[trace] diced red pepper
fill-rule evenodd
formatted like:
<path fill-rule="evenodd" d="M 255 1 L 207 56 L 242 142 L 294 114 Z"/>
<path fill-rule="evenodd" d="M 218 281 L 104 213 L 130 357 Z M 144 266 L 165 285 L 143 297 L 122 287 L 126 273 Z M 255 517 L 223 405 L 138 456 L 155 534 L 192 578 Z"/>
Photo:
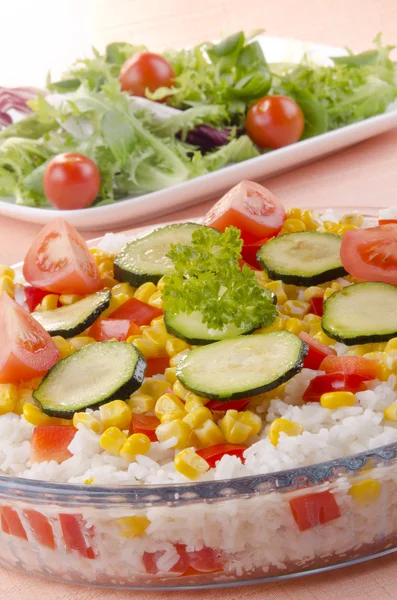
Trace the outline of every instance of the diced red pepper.
<path fill-rule="evenodd" d="M 175 548 L 179 555 L 179 559 L 175 565 L 168 571 L 175 575 L 180 576 L 184 574 L 189 567 L 189 557 L 186 551 L 186 546 L 181 544 L 175 544 Z M 157 561 L 164 553 L 164 551 L 158 551 L 153 553 L 144 552 L 142 559 L 145 569 L 148 574 L 156 574 L 160 571 L 157 566 Z"/>
<path fill-rule="evenodd" d="M 302 397 L 305 402 L 319 402 L 322 394 L 330 392 L 341 391 L 348 391 L 355 393 L 366 389 L 362 378 L 356 375 L 350 375 L 343 373 L 332 373 L 330 374 L 320 375 L 311 380 Z"/>
<path fill-rule="evenodd" d="M 289 502 L 291 511 L 294 519 L 297 524 L 300 531 L 304 531 L 311 528 L 324 524 L 341 516 L 340 510 L 333 494 L 327 490 L 323 492 L 315 493 L 299 496 Z"/>
<path fill-rule="evenodd" d="M 0 523 L 1 529 L 4 533 L 9 534 L 10 534 L 10 530 L 7 522 L 5 518 L 1 513 L 0 511 Z M 0 510 L 1 511 L 1 507 Z"/>
<path fill-rule="evenodd" d="M 45 296 L 49 294 L 50 292 L 41 289 L 34 286 L 25 286 L 24 291 L 25 291 L 26 303 L 28 307 L 30 312 L 33 312 L 41 302 Z"/>
<path fill-rule="evenodd" d="M 384 225 L 393 224 L 397 223 L 397 219 L 379 219 L 378 225 Z"/>
<path fill-rule="evenodd" d="M 91 326 L 87 335 L 99 342 L 115 339 L 120 342 L 123 342 L 127 340 L 129 336 L 138 335 L 141 333 L 140 327 L 130 320 L 124 319 L 119 319 L 110 318 L 106 319 L 99 319 Z"/>
<path fill-rule="evenodd" d="M 1 520 L 2 528 L 3 532 L 16 537 L 26 540 L 28 539 L 26 532 L 19 516 L 15 510 L 9 507 L 4 507 L 4 506 L 0 508 L 1 514 Z"/>
<path fill-rule="evenodd" d="M 169 572 L 177 576 L 186 576 L 197 575 L 205 573 L 213 573 L 223 571 L 223 562 L 221 553 L 205 546 L 199 551 L 186 552 L 186 545 L 178 544 L 174 544 L 180 558 L 177 563 L 171 568 Z M 165 551 L 150 552 L 145 552 L 142 558 L 145 569 L 148 574 L 157 574 L 159 570 L 156 563 Z"/>
<path fill-rule="evenodd" d="M 111 314 L 108 318 L 115 319 L 126 319 L 132 321 L 138 326 L 149 325 L 154 318 L 163 314 L 163 311 L 138 300 L 135 298 L 130 298 Z"/>
<path fill-rule="evenodd" d="M 35 540 L 41 545 L 47 547 L 54 550 L 56 546 L 52 527 L 47 517 L 38 512 L 34 510 L 24 510 L 24 516 L 27 520 L 33 533 Z"/>
<path fill-rule="evenodd" d="M 63 514 L 59 514 L 59 516 L 62 532 L 66 547 L 69 552 L 76 551 L 85 558 L 94 559 L 95 555 L 94 551 L 88 542 L 87 542 L 83 532 L 85 525 L 80 515 Z M 92 535 L 92 531 L 87 529 L 87 535 Z"/>
<path fill-rule="evenodd" d="M 309 351 L 307 355 L 304 360 L 304 367 L 309 369 L 318 370 L 324 358 L 328 356 L 336 356 L 336 351 L 331 347 L 329 347 L 322 343 L 317 340 L 305 332 L 301 332 L 299 336 L 309 347 Z"/>
<path fill-rule="evenodd" d="M 223 571 L 223 560 L 220 552 L 208 547 L 203 547 L 201 550 L 188 552 L 189 561 L 190 567 L 188 568 L 193 570 L 197 573 L 214 573 Z M 185 572 L 185 576 L 189 573 Z"/>
<path fill-rule="evenodd" d="M 145 377 L 151 377 L 158 374 L 164 374 L 167 367 L 169 367 L 169 359 L 170 361 L 169 355 L 165 357 L 158 357 L 150 358 L 146 359 L 147 363 L 147 367 L 145 373 Z"/>
<path fill-rule="evenodd" d="M 210 400 L 206 405 L 207 408 L 214 411 L 226 411 L 230 409 L 239 411 L 246 407 L 251 400 L 251 398 L 244 398 L 239 400 L 225 401 Z"/>
<path fill-rule="evenodd" d="M 379 364 L 377 360 L 370 359 L 359 356 L 327 356 L 320 365 L 320 369 L 328 373 L 333 373 L 337 372 L 351 375 L 355 375 L 359 377 L 363 380 L 372 380 L 377 378 L 379 373 Z"/>
<path fill-rule="evenodd" d="M 151 441 L 158 442 L 155 430 L 160 425 L 160 421 L 157 417 L 139 414 L 133 414 L 132 416 L 130 428 L 130 434 L 138 433 L 142 433 L 146 435 Z"/>
<path fill-rule="evenodd" d="M 312 297 L 310 301 L 310 307 L 309 312 L 311 313 L 322 317 L 323 315 L 323 311 L 324 301 L 323 297 Z"/>
<path fill-rule="evenodd" d="M 262 270 L 261 266 L 258 262 L 256 258 L 257 253 L 260 248 L 270 239 L 270 237 L 266 237 L 248 244 L 244 244 L 241 251 L 243 260 L 247 263 L 254 268 L 258 270 Z"/>
<path fill-rule="evenodd" d="M 30 459 L 32 463 L 37 462 L 41 462 L 53 460 L 59 464 L 71 457 L 72 455 L 68 449 L 68 447 L 73 439 L 77 429 L 73 427 L 63 426 L 38 426 L 33 431 Z"/>
<path fill-rule="evenodd" d="M 200 449 L 195 452 L 205 460 L 211 468 L 215 467 L 216 463 L 225 455 L 229 455 L 239 457 L 244 463 L 243 453 L 248 447 L 244 445 L 224 443 Z"/>

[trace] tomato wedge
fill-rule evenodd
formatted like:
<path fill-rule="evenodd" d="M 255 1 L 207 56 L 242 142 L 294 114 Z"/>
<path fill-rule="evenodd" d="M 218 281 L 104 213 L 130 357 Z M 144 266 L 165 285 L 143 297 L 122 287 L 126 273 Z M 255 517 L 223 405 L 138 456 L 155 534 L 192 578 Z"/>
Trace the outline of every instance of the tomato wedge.
<path fill-rule="evenodd" d="M 36 237 L 24 260 L 23 273 L 26 280 L 35 287 L 59 294 L 76 294 L 83 295 L 98 291 L 102 286 L 98 270 L 93 257 L 89 251 L 86 243 L 74 227 L 61 218 L 56 218 L 42 229 Z"/>
<path fill-rule="evenodd" d="M 51 549 L 56 549 L 55 540 L 52 527 L 47 517 L 46 517 L 37 511 L 33 510 L 24 510 L 24 516 L 27 520 L 33 533 L 33 535 L 38 544 L 47 547 Z"/>
<path fill-rule="evenodd" d="M 349 391 L 353 393 L 365 390 L 366 388 L 361 377 L 355 374 L 335 373 L 332 373 L 318 376 L 311 380 L 302 397 L 305 402 L 319 402 L 322 394 L 337 391 Z"/>
<path fill-rule="evenodd" d="M 337 372 L 351 375 L 355 375 L 359 377 L 363 380 L 372 380 L 377 378 L 379 371 L 379 364 L 377 360 L 370 359 L 358 356 L 326 356 L 320 366 L 320 370 L 324 371 L 329 374 Z"/>
<path fill-rule="evenodd" d="M 72 456 L 68 448 L 73 439 L 77 429 L 67 426 L 39 426 L 33 430 L 30 461 L 34 463 L 53 460 L 59 464 L 63 462 Z"/>
<path fill-rule="evenodd" d="M 343 265 L 347 272 L 355 277 L 368 281 L 373 281 L 397 284 L 397 224 L 389 224 L 376 227 L 364 229 L 348 231 L 343 236 L 340 253 L 341 258 Z"/>
<path fill-rule="evenodd" d="M 163 314 L 161 310 L 153 307 L 135 298 L 131 298 L 125 302 L 108 317 L 112 319 L 126 319 L 132 321 L 138 326 L 149 325 L 154 318 Z"/>
<path fill-rule="evenodd" d="M 158 442 L 155 430 L 159 424 L 160 426 L 160 421 L 157 417 L 139 414 L 133 414 L 130 427 L 130 434 L 137 433 L 143 433 L 148 436 L 151 441 Z"/>
<path fill-rule="evenodd" d="M 291 511 L 294 519 L 300 531 L 304 531 L 311 528 L 324 524 L 341 516 L 340 510 L 333 494 L 327 490 L 323 492 L 313 493 L 297 497 L 289 501 Z"/>
<path fill-rule="evenodd" d="M 251 398 L 244 398 L 239 400 L 226 401 L 222 401 L 210 400 L 206 405 L 207 408 L 214 411 L 226 411 L 230 409 L 239 411 L 244 409 L 251 400 Z"/>
<path fill-rule="evenodd" d="M 0 330 L 1 334 L 0 353 L 0 383 L 14 383 L 43 375 L 58 361 L 60 353 L 51 337 L 38 322 L 4 292 L 0 294 Z"/>
<path fill-rule="evenodd" d="M 99 342 L 115 339 L 120 342 L 126 341 L 129 336 L 140 334 L 141 331 L 139 326 L 132 321 L 125 319 L 99 319 L 90 327 L 88 335 Z"/>
<path fill-rule="evenodd" d="M 145 373 L 145 377 L 151 377 L 158 374 L 164 374 L 166 369 L 169 367 L 169 361 L 170 359 L 168 355 L 164 357 L 158 357 L 150 358 L 146 359 L 147 363 L 147 367 Z"/>
<path fill-rule="evenodd" d="M 85 524 L 80 515 L 64 514 L 59 514 L 59 518 L 66 547 L 69 552 L 76 551 L 84 558 L 93 559 L 95 558 L 95 553 L 82 532 L 87 531 L 87 536 L 92 534 L 92 530 L 86 528 Z"/>
<path fill-rule="evenodd" d="M 215 467 L 216 463 L 225 455 L 229 455 L 239 457 L 244 463 L 243 454 L 247 447 L 243 445 L 237 444 L 232 444 L 224 443 L 197 450 L 196 453 L 203 458 L 204 458 L 211 468 Z"/>
<path fill-rule="evenodd" d="M 316 315 L 321 316 L 323 316 L 323 312 L 324 300 L 322 297 L 312 297 L 310 301 L 310 308 L 309 312 Z"/>
<path fill-rule="evenodd" d="M 1 523 L 3 532 L 16 537 L 26 540 L 28 539 L 26 532 L 19 516 L 15 510 L 9 507 L 3 507 L 0 507 Z"/>
<path fill-rule="evenodd" d="M 276 196 L 259 184 L 249 181 L 242 181 L 223 196 L 210 210 L 204 218 L 203 224 L 224 231 L 229 225 L 241 229 L 241 236 L 245 244 L 249 244 L 267 237 L 276 235 L 281 229 L 285 219 L 285 211 L 283 206 Z"/>
<path fill-rule="evenodd" d="M 309 347 L 309 351 L 307 355 L 304 360 L 304 367 L 309 369 L 318 370 L 323 360 L 328 356 L 336 356 L 336 351 L 331 347 L 326 346 L 305 332 L 301 332 L 299 336 Z"/>

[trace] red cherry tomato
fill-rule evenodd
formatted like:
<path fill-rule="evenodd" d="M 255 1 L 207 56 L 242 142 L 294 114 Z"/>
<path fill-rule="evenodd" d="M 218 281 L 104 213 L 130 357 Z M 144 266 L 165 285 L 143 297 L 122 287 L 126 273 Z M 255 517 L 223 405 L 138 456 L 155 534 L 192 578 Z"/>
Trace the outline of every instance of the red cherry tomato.
<path fill-rule="evenodd" d="M 133 414 L 132 417 L 130 429 L 130 434 L 137 433 L 143 433 L 148 436 L 151 441 L 158 441 L 155 431 L 158 425 L 160 425 L 160 421 L 157 417 L 139 414 Z"/>
<path fill-rule="evenodd" d="M 321 364 L 325 357 L 332 355 L 332 356 L 336 356 L 336 352 L 334 349 L 323 344 L 305 332 L 301 332 L 299 336 L 309 347 L 309 351 L 307 355 L 304 360 L 304 367 L 310 369 L 316 370 L 319 369 Z"/>
<path fill-rule="evenodd" d="M 147 365 L 145 373 L 145 377 L 151 377 L 160 374 L 164 374 L 166 369 L 169 367 L 169 355 L 164 357 L 155 357 L 146 359 Z"/>
<path fill-rule="evenodd" d="M 93 559 L 95 558 L 95 554 L 87 538 L 93 537 L 93 529 L 87 527 L 81 516 L 82 515 L 64 514 L 59 514 L 59 518 L 61 526 L 63 537 L 67 551 L 80 554 L 83 558 Z"/>
<path fill-rule="evenodd" d="M 34 286 L 57 294 L 76 294 L 83 295 L 98 291 L 102 286 L 98 270 L 94 260 L 84 240 L 76 230 L 71 225 L 61 218 L 56 218 L 42 229 L 36 237 L 24 261 L 23 274 L 26 280 Z"/>
<path fill-rule="evenodd" d="M 206 405 L 207 408 L 214 411 L 225 411 L 230 409 L 239 411 L 246 407 L 251 400 L 251 398 L 244 398 L 239 400 L 226 401 L 222 401 L 210 400 Z"/>
<path fill-rule="evenodd" d="M 52 205 L 61 210 L 70 210 L 86 208 L 91 205 L 99 193 L 101 184 L 99 171 L 97 166 L 91 159 L 84 155 L 76 153 L 64 153 L 56 156 L 49 162 L 44 173 L 43 184 L 44 192 L 46 197 Z"/>
<path fill-rule="evenodd" d="M 55 541 L 53 530 L 48 518 L 43 515 L 37 511 L 29 509 L 23 511 L 24 518 L 28 521 L 30 528 L 33 533 L 34 539 L 38 544 L 49 548 L 53 550 L 56 548 Z"/>
<path fill-rule="evenodd" d="M 237 444 L 230 444 L 224 443 L 197 450 L 196 453 L 204 459 L 205 459 L 211 468 L 215 467 L 216 463 L 225 455 L 229 455 L 239 457 L 244 463 L 243 454 L 247 447 L 243 445 Z"/>
<path fill-rule="evenodd" d="M 43 375 L 58 361 L 60 353 L 50 336 L 39 323 L 4 292 L 0 294 L 0 330 L 1 334 L 0 353 L 0 383 L 15 383 Z"/>
<path fill-rule="evenodd" d="M 28 307 L 30 312 L 33 312 L 43 299 L 48 293 L 48 291 L 42 290 L 34 286 L 25 286 L 24 288 L 26 303 Z"/>
<path fill-rule="evenodd" d="M 338 505 L 333 494 L 327 490 L 322 492 L 313 493 L 297 497 L 289 501 L 291 511 L 294 519 L 300 531 L 304 531 L 311 528 L 327 523 L 332 520 L 339 518 L 341 515 Z"/>
<path fill-rule="evenodd" d="M 258 250 L 271 238 L 266 237 L 250 244 L 244 244 L 241 251 L 243 260 L 250 266 L 257 270 L 262 270 L 262 268 L 258 262 L 256 258 Z"/>
<path fill-rule="evenodd" d="M 320 366 L 320 370 L 324 371 L 329 374 L 337 372 L 349 375 L 355 375 L 359 377 L 363 380 L 371 380 L 376 379 L 379 373 L 379 364 L 377 360 L 370 359 L 358 356 L 326 356 Z"/>
<path fill-rule="evenodd" d="M 126 341 L 129 336 L 140 334 L 141 331 L 139 326 L 132 321 L 125 319 L 112 319 L 99 319 L 90 327 L 88 335 L 99 342 L 115 339 L 120 342 Z"/>
<path fill-rule="evenodd" d="M 355 277 L 368 281 L 373 281 L 397 284 L 397 224 L 391 224 L 372 228 L 348 231 L 343 236 L 340 252 L 341 260 L 346 271 Z"/>
<path fill-rule="evenodd" d="M 276 196 L 259 184 L 249 181 L 242 181 L 223 196 L 210 210 L 204 218 L 203 224 L 223 231 L 229 226 L 237 227 L 241 232 L 241 236 L 245 244 L 250 244 L 264 238 L 276 235 L 281 229 L 285 219 L 285 211 L 283 206 Z"/>
<path fill-rule="evenodd" d="M 319 376 L 318 376 L 311 380 L 302 397 L 303 401 L 308 402 L 319 402 L 322 394 L 331 392 L 342 391 L 348 391 L 354 393 L 365 390 L 366 388 L 361 377 L 355 374 L 335 373 L 331 373 Z"/>
<path fill-rule="evenodd" d="M 153 307 L 135 298 L 130 298 L 108 317 L 112 319 L 127 319 L 133 321 L 137 326 L 149 325 L 154 318 L 163 314 L 161 310 Z"/>
<path fill-rule="evenodd" d="M 119 79 L 122 91 L 126 91 L 132 95 L 145 97 L 147 88 L 151 93 L 162 87 L 168 87 L 172 86 L 175 78 L 175 73 L 171 64 L 161 55 L 149 52 L 141 52 L 131 57 L 125 62 L 120 71 Z"/>
<path fill-rule="evenodd" d="M 68 448 L 74 437 L 77 430 L 73 427 L 67 426 L 38 426 L 33 430 L 30 461 L 34 463 L 53 460 L 59 464 L 63 462 L 72 456 Z"/>
<path fill-rule="evenodd" d="M 312 297 L 310 301 L 310 308 L 309 312 L 316 315 L 321 316 L 323 316 L 323 312 L 324 300 L 322 297 Z"/>
<path fill-rule="evenodd" d="M 302 111 L 298 104 L 292 99 L 288 97 L 279 95 L 263 97 L 252 105 L 248 111 L 245 124 L 245 128 L 248 135 L 255 144 L 261 148 L 269 148 L 276 149 L 297 142 L 302 135 L 304 128 L 304 116 Z"/>

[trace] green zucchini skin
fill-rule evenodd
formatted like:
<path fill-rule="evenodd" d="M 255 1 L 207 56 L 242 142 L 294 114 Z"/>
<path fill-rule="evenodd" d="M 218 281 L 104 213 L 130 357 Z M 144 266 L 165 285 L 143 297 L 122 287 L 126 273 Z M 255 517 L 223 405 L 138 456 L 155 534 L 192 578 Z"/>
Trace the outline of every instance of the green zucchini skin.
<path fill-rule="evenodd" d="M 182 332 L 182 330 L 175 328 L 172 324 L 172 317 L 165 312 L 164 315 L 164 322 L 167 332 L 184 341 L 189 344 L 194 345 L 206 345 L 211 344 L 219 340 L 217 338 L 209 339 L 202 338 L 189 336 L 186 332 Z M 247 335 L 253 332 L 253 331 L 259 327 L 253 327 L 253 328 L 244 332 L 237 333 L 237 334 L 230 337 L 236 337 L 236 335 Z M 227 339 L 226 337 L 221 339 Z"/>
<path fill-rule="evenodd" d="M 102 301 L 88 314 L 85 319 L 73 324 L 72 322 L 69 327 L 65 328 L 53 327 L 49 326 L 42 322 L 43 312 L 38 311 L 31 314 L 46 330 L 52 337 L 60 336 L 66 339 L 80 334 L 90 327 L 110 305 L 111 295 L 110 290 L 104 290 L 91 295 L 93 298 L 103 297 Z M 66 308 L 73 312 L 73 307 L 77 311 L 79 307 L 79 303 L 84 301 L 91 296 L 86 296 L 86 297 L 67 307 L 60 307 L 50 311 L 44 311 L 49 313 L 48 317 L 55 317 Z"/>
<path fill-rule="evenodd" d="M 287 284 L 292 284 L 292 285 L 309 287 L 329 282 L 340 277 L 344 277 L 347 273 L 343 268 L 339 268 L 328 271 L 324 274 L 313 277 L 302 277 L 290 275 L 282 275 L 265 267 L 263 262 L 257 257 L 258 261 L 267 273 L 270 279 L 275 280 L 280 280 Z"/>

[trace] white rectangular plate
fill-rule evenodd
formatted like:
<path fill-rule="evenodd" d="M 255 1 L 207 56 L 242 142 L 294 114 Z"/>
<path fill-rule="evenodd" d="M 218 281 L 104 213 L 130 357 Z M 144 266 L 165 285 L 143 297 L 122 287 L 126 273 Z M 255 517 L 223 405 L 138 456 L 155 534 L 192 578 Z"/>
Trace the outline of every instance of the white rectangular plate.
<path fill-rule="evenodd" d="M 9 201 L 0 199 L 0 214 L 22 220 L 44 225 L 56 216 L 61 216 L 80 229 L 100 230 L 138 224 L 144 220 L 176 211 L 217 197 L 234 185 L 244 179 L 260 181 L 267 177 L 277 174 L 327 155 L 386 131 L 397 126 L 397 103 L 393 103 L 386 113 L 265 154 L 249 160 L 159 191 L 119 201 L 111 205 L 71 211 L 56 211 L 52 209 L 35 208 L 16 205 Z M 305 53 L 318 63 L 325 64 L 330 63 L 328 56 L 345 55 L 346 51 L 340 48 L 260 35 L 256 38 L 261 44 L 268 62 L 299 62 Z"/>

